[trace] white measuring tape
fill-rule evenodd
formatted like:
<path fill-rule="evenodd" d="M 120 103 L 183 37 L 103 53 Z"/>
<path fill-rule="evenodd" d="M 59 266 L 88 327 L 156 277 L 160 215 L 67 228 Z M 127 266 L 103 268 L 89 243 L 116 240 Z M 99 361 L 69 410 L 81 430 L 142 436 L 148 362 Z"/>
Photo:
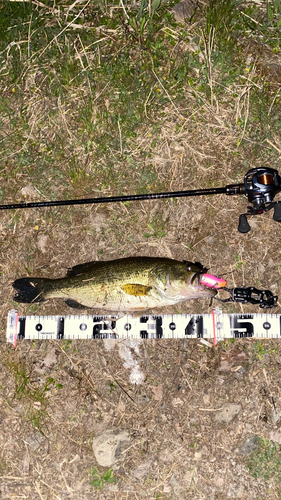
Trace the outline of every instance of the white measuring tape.
<path fill-rule="evenodd" d="M 99 339 L 116 338 L 121 339 L 186 338 L 193 339 L 200 338 L 207 339 L 213 338 L 215 344 L 219 341 L 226 338 L 281 338 L 281 314 L 232 314 L 222 313 L 221 308 L 215 308 L 211 314 L 200 314 L 144 315 L 137 317 L 126 315 L 118 317 L 111 316 L 85 315 L 53 316 L 19 316 L 15 309 L 8 312 L 6 341 L 16 345 L 17 339 L 33 340 L 68 339 L 72 340 L 79 339 Z"/>

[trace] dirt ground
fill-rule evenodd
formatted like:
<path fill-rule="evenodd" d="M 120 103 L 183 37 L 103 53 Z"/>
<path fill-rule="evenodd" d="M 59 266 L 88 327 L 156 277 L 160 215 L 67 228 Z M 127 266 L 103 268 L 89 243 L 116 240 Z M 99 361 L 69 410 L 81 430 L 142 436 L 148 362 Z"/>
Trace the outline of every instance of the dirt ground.
<path fill-rule="evenodd" d="M 250 339 L 208 348 L 196 341 L 142 341 L 138 361 L 145 376 L 145 383 L 135 386 L 129 380 L 129 371 L 125 369 L 116 346 L 108 350 L 103 341 L 90 342 L 76 341 L 68 344 L 60 342 L 21 342 L 15 353 L 12 346 L 2 347 L 1 389 L 1 498 L 66 499 L 70 498 L 127 499 L 251 499 L 279 498 L 279 482 L 280 464 L 277 456 L 258 454 L 256 470 L 261 477 L 254 478 L 247 466 L 249 454 L 255 447 L 251 448 L 251 442 L 259 438 L 281 443 L 280 422 L 280 377 L 281 365 L 280 346 L 278 341 L 263 342 L 262 346 Z M 111 484 L 104 483 L 100 491 L 90 484 L 92 468 L 97 467 L 101 475 L 109 469 L 97 465 L 92 446 L 93 438 L 109 429 L 126 430 L 130 436 L 112 465 L 115 482 Z M 55 381 L 50 383 L 48 392 L 44 392 L 44 384 L 51 379 Z M 24 366 L 29 380 L 23 380 Z"/>
<path fill-rule="evenodd" d="M 17 277 L 25 275 L 22 245 L 22 227 L 27 227 L 30 256 L 38 275 L 64 276 L 66 266 L 96 258 L 100 246 L 104 247 L 103 260 L 128 255 L 154 255 L 198 261 L 210 267 L 212 273 L 226 276 L 228 286 L 261 285 L 278 294 L 280 268 L 279 227 L 269 214 L 250 219 L 252 231 L 244 236 L 237 231 L 238 215 L 245 210 L 245 199 L 238 197 L 227 199 L 220 197 L 165 202 L 161 209 L 169 221 L 169 231 L 166 237 L 148 240 L 139 235 L 129 246 L 126 242 L 126 236 L 117 243 L 116 231 L 107 241 L 84 232 L 80 225 L 80 209 L 64 209 L 72 218 L 72 231 L 56 223 L 46 228 L 44 234 L 51 243 L 44 252 L 38 248 L 38 235 L 29 220 L 39 215 L 32 211 L 21 214 L 18 225 L 6 230 L 11 248 L 6 250 L 7 265 L 3 266 L 1 315 L 2 321 L 0 416 L 1 462 L 1 499 L 110 499 L 114 500 L 153 499 L 273 499 L 280 498 L 279 478 L 281 433 L 280 429 L 280 384 L 281 358 L 279 341 L 259 341 L 254 339 L 226 341 L 215 347 L 208 347 L 197 341 L 179 340 L 139 341 L 139 353 L 132 348 L 132 356 L 137 362 L 144 377 L 143 384 L 135 385 L 130 381 L 130 369 L 125 367 L 118 345 L 108 347 L 106 341 L 20 341 L 16 349 L 11 345 L 5 345 L 5 323 L 8 310 L 13 307 L 11 282 Z M 95 437 L 110 429 L 127 431 L 128 437 L 111 468 L 115 482 L 100 481 L 100 489 L 90 483 L 92 479 L 91 470 L 97 468 L 101 477 L 110 469 L 98 464 L 91 445 Z M 204 172 L 196 169 L 185 178 L 184 166 L 178 176 L 177 188 L 196 187 L 213 173 L 221 177 L 221 185 L 235 181 L 230 172 L 221 167 Z M 84 220 L 100 226 L 99 236 L 111 215 L 123 217 L 124 207 L 113 206 L 81 208 Z M 194 300 L 175 308 L 177 312 L 211 312 L 212 306 L 208 300 Z M 63 302 L 53 300 L 40 305 L 39 314 L 68 314 L 72 312 Z M 230 304 L 222 306 L 225 312 L 259 312 L 258 307 Z M 143 217 L 159 210 L 160 202 L 142 202 Z M 19 314 L 33 314 L 32 306 L 18 305 Z M 249 469 L 249 457 L 253 457 L 253 468 Z M 60 217 L 59 211 L 54 211 L 53 220 Z M 281 313 L 279 304 L 272 312 Z"/>

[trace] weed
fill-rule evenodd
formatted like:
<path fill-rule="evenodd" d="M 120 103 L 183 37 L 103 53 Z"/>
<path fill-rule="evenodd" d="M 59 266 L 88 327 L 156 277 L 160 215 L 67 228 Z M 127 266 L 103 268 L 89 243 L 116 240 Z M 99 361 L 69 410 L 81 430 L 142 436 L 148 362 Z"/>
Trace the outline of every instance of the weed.
<path fill-rule="evenodd" d="M 109 382 L 110 392 L 111 393 L 117 389 L 117 385 L 116 382 Z"/>
<path fill-rule="evenodd" d="M 146 238 L 155 237 L 159 238 L 164 237 L 167 233 L 167 231 L 165 231 L 166 221 L 163 220 L 163 217 L 161 213 L 159 213 L 154 216 L 151 221 L 147 223 L 147 226 L 150 231 L 149 233 L 144 233 L 144 237 Z"/>
<path fill-rule="evenodd" d="M 195 450 L 198 446 L 197 437 L 195 436 L 192 443 L 189 445 L 189 448 L 194 448 Z"/>
<path fill-rule="evenodd" d="M 256 351 L 256 355 L 259 360 L 262 360 L 263 356 L 268 352 L 266 348 L 264 346 L 262 342 L 257 342 L 254 346 L 254 350 Z"/>
<path fill-rule="evenodd" d="M 246 465 L 249 470 L 254 478 L 261 478 L 266 481 L 273 479 L 280 483 L 281 483 L 281 448 L 279 444 L 271 442 L 267 439 L 263 438 L 259 440 L 259 445 L 257 449 L 251 453 L 250 457 L 246 460 Z"/>
<path fill-rule="evenodd" d="M 245 266 L 245 263 L 237 253 L 235 253 L 236 269 L 239 270 L 241 269 L 244 264 Z"/>
<path fill-rule="evenodd" d="M 62 384 L 57 383 L 57 380 L 51 377 L 48 378 L 43 385 L 37 385 L 32 380 L 32 373 L 28 366 L 22 361 L 17 362 L 13 361 L 8 363 L 8 367 L 13 373 L 15 381 L 15 390 L 14 399 L 16 399 L 24 402 L 26 409 L 26 414 L 27 420 L 31 422 L 34 427 L 41 429 L 47 416 L 46 408 L 48 401 L 47 393 L 51 390 L 51 387 L 55 387 L 58 389 L 62 389 Z"/>
<path fill-rule="evenodd" d="M 108 469 L 104 474 L 99 473 L 98 469 L 97 468 L 93 468 L 92 470 L 91 468 L 91 476 L 94 478 L 90 482 L 89 484 L 95 487 L 100 490 L 102 490 L 104 486 L 104 483 L 111 484 L 109 483 L 114 483 L 116 480 L 113 475 L 112 468 Z"/>
<path fill-rule="evenodd" d="M 62 348 L 66 351 L 71 348 L 72 348 L 72 340 L 68 340 L 70 339 L 66 340 L 63 340 L 62 343 Z"/>

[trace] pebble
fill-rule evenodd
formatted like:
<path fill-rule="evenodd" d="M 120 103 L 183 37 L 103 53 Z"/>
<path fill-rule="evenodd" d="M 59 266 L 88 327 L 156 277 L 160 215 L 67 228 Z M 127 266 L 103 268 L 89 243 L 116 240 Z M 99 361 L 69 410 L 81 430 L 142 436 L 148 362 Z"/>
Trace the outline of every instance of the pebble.
<path fill-rule="evenodd" d="M 194 13 L 196 9 L 196 4 L 190 0 L 184 0 L 180 2 L 176 4 L 175 4 L 171 11 L 174 15 L 177 22 L 184 23 L 186 19 L 190 19 Z"/>
<path fill-rule="evenodd" d="M 240 412 L 242 408 L 240 404 L 231 403 L 227 405 L 222 409 L 215 414 L 215 419 L 217 422 L 224 423 L 228 424 L 232 422 L 232 421 L 235 417 Z"/>
<path fill-rule="evenodd" d="M 119 458 L 126 458 L 122 453 L 129 445 L 130 441 L 130 437 L 128 433 L 124 430 L 116 429 L 112 429 L 104 432 L 100 434 L 93 439 L 93 451 L 98 464 L 104 467 L 111 467 Z"/>
<path fill-rule="evenodd" d="M 237 451 L 242 455 L 244 456 L 248 456 L 254 451 L 258 448 L 259 442 L 259 438 L 257 435 L 253 435 L 248 437 L 247 437 L 245 441 L 240 445 Z"/>
<path fill-rule="evenodd" d="M 172 406 L 175 408 L 183 405 L 184 403 L 184 401 L 182 399 L 178 398 L 174 398 L 172 401 Z"/>
<path fill-rule="evenodd" d="M 36 364 L 34 371 L 39 374 L 43 374 L 47 371 L 52 369 L 56 364 L 58 360 L 58 354 L 56 349 L 50 349 L 47 353 L 43 361 Z"/>
<path fill-rule="evenodd" d="M 47 249 L 48 240 L 48 236 L 43 234 L 38 234 L 37 241 L 37 247 L 42 253 L 46 253 Z"/>
<path fill-rule="evenodd" d="M 44 448 L 48 447 L 48 441 L 46 437 L 42 434 L 39 432 L 37 432 L 32 435 L 31 435 L 24 440 L 25 443 L 30 446 L 31 449 L 35 451 L 39 449 L 40 448 Z"/>
<path fill-rule="evenodd" d="M 276 432 L 272 431 L 271 433 L 270 431 L 270 440 L 277 443 L 281 445 L 281 434 L 280 432 Z"/>
<path fill-rule="evenodd" d="M 147 460 L 139 465 L 134 471 L 133 474 L 134 477 L 138 479 L 142 479 L 148 473 L 150 468 L 151 468 L 152 462 L 152 460 Z"/>
<path fill-rule="evenodd" d="M 21 195 L 25 197 L 29 197 L 31 198 L 38 197 L 39 191 L 31 185 L 27 185 L 21 189 Z"/>

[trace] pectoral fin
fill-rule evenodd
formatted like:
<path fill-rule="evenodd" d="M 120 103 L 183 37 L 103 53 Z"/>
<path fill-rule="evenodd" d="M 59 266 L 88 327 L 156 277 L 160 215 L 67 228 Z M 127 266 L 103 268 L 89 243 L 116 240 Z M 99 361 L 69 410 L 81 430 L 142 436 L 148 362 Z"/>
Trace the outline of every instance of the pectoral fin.
<path fill-rule="evenodd" d="M 148 294 L 152 287 L 140 284 L 126 284 L 121 287 L 124 292 L 129 295 L 136 296 L 143 296 L 148 295 Z"/>
<path fill-rule="evenodd" d="M 87 309 L 87 307 L 72 299 L 66 299 L 65 302 L 69 307 L 77 309 Z"/>

